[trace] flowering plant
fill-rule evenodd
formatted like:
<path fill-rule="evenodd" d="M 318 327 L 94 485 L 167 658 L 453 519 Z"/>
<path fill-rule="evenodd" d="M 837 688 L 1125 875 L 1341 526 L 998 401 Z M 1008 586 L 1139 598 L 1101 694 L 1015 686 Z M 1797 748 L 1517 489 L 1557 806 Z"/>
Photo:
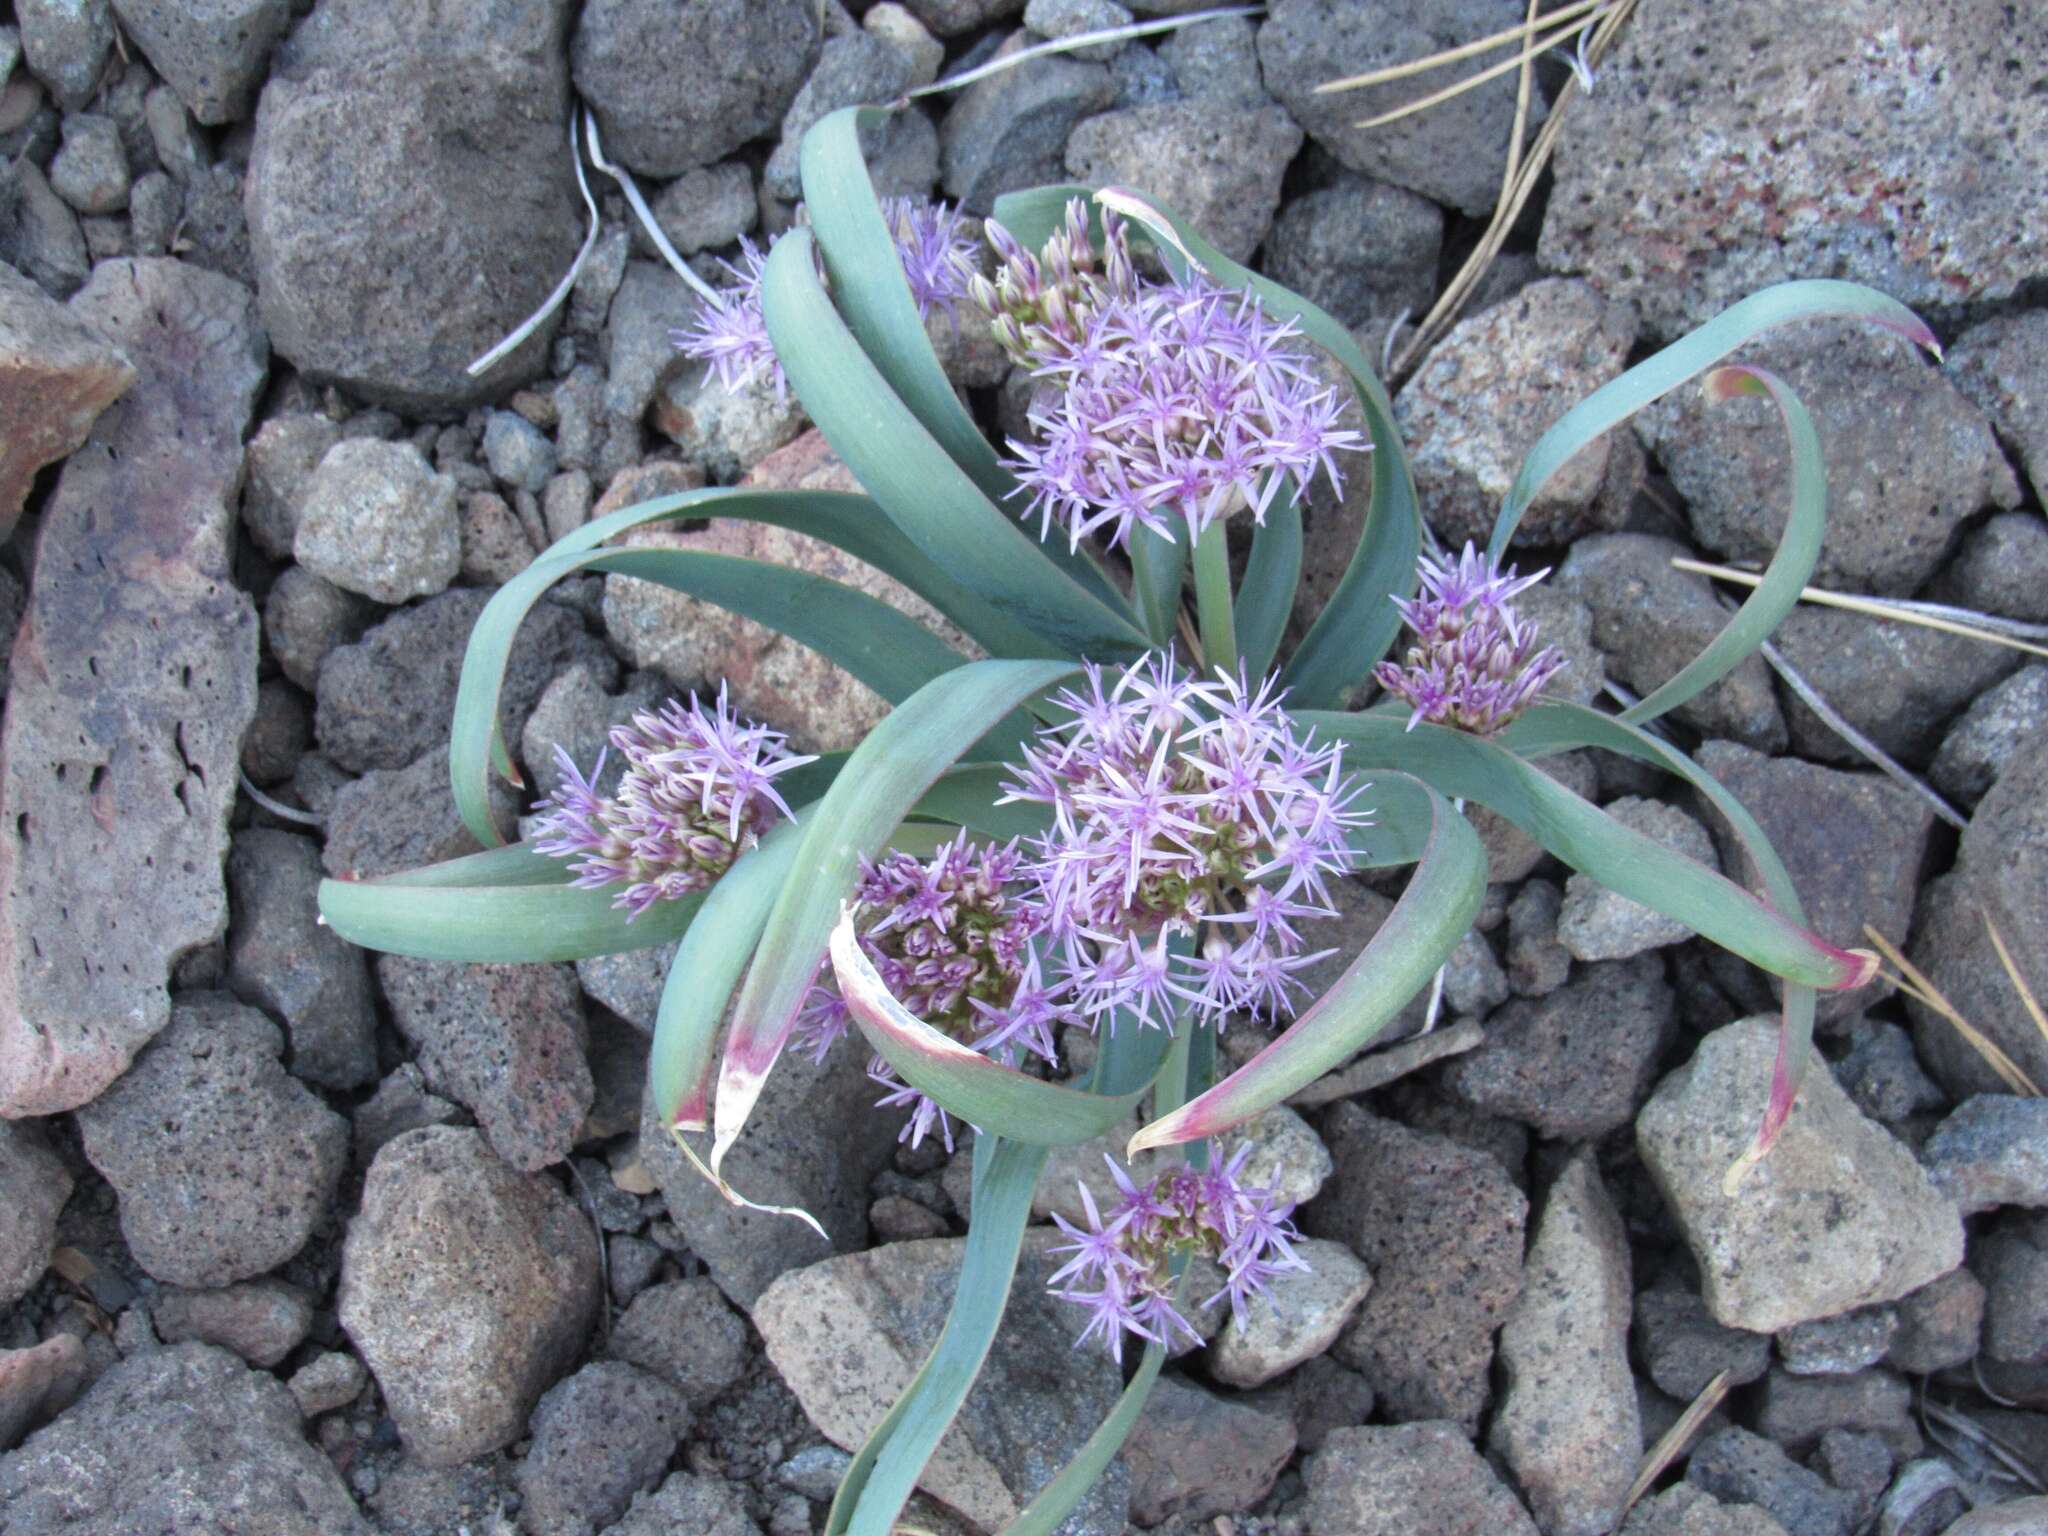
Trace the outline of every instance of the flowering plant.
<path fill-rule="evenodd" d="M 519 619 L 552 583 L 579 570 L 629 573 L 726 606 L 836 660 L 895 706 L 852 753 L 799 761 L 724 706 L 679 705 L 620 730 L 627 775 L 611 795 L 572 771 L 532 840 L 385 880 L 324 885 L 327 921 L 360 943 L 438 958 L 559 960 L 679 940 L 652 1045 L 650 1103 L 676 1140 L 707 1133 L 713 1179 L 788 1044 L 823 1050 L 857 1032 L 910 1138 L 975 1126 L 975 1193 L 964 1279 L 939 1354 L 851 1466 L 827 1530 L 886 1533 L 959 1405 L 1000 1318 L 1033 1190 L 1051 1148 L 1099 1137 L 1151 1098 L 1128 1152 L 1183 1147 L 1187 1162 L 1141 1181 L 1116 1168 L 1120 1199 L 1071 1225 L 1055 1288 L 1086 1308 L 1089 1335 L 1146 1345 L 1122 1405 L 1014 1529 L 1051 1531 L 1113 1454 L 1194 1305 L 1245 1307 L 1296 1263 L 1287 1208 L 1208 1155 L 1213 1140 L 1364 1049 L 1436 972 L 1479 912 L 1488 865 L 1462 807 L 1486 805 L 1563 861 L 1785 979 L 1778 1073 L 1748 1159 L 1762 1156 L 1789 1113 L 1809 1051 L 1816 989 L 1861 986 L 1876 964 L 1810 933 L 1783 867 L 1746 811 L 1648 723 L 1728 674 L 1790 609 L 1817 556 L 1825 487 L 1812 422 L 1781 380 L 1719 360 L 1767 326 L 1813 314 L 1857 315 L 1933 345 L 1918 319 L 1876 292 L 1841 282 L 1788 283 L 1748 299 L 1581 401 L 1532 448 L 1485 549 L 1432 559 L 1386 392 L 1347 332 L 1303 299 L 1223 256 L 1171 212 L 1128 193 L 1052 187 L 1003 197 L 988 228 L 994 274 L 981 270 L 954 215 L 875 199 L 849 109 L 812 129 L 801 160 L 809 223 L 746 258 L 682 342 L 735 381 L 775 371 L 868 491 L 866 495 L 710 488 L 631 507 L 569 535 L 493 597 L 469 646 L 451 750 L 454 798 L 478 840 L 497 846 L 488 778 L 512 768 L 496 728 L 498 691 Z M 1513 606 L 1532 581 L 1500 566 L 1523 512 L 1576 452 L 1646 403 L 1704 373 L 1710 390 L 1773 399 L 1794 446 L 1787 536 L 1760 585 L 1700 657 L 1620 715 L 1542 698 L 1560 662 Z M 1683 777 L 1731 820 L 1762 878 L 1756 894 L 1625 827 L 1533 766 L 1547 753 L 1604 747 Z M 714 515 L 770 521 L 827 541 L 912 588 L 988 654 L 974 660 L 874 598 L 763 562 L 612 542 L 641 525 Z M 988 440 L 943 375 L 924 329 L 933 311 L 990 330 L 1029 376 L 1029 433 L 1000 449 Z M 1356 553 L 1319 616 L 1282 657 L 1302 561 L 1304 487 L 1346 474 L 1370 476 L 1371 502 Z M 1302 980 L 1345 872 L 1412 865 L 1394 913 L 1319 997 Z M 1216 1035 L 1243 1011 L 1286 1023 L 1270 1044 L 1215 1082 Z M 1221 1265 L 1220 1291 L 1181 1298 L 1186 1264 Z M 1065 1044 L 1091 1034 L 1093 1066 L 1070 1076 Z M 1370 681 L 1390 697 L 1359 711 L 1344 706 Z M 1250 527 L 1241 568 L 1228 547 L 1231 524 Z"/>

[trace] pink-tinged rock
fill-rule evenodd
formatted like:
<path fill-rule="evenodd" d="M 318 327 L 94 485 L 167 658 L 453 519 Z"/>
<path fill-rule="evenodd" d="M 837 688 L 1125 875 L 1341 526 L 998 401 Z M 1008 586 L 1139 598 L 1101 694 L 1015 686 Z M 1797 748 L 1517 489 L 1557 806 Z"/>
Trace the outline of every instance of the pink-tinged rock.
<path fill-rule="evenodd" d="M 889 711 L 886 701 L 841 668 L 805 646 L 715 605 L 632 577 L 608 576 L 603 610 L 607 631 L 634 666 L 659 669 L 681 689 L 728 686 L 738 711 L 789 733 L 797 750 L 815 752 L 851 748 Z M 635 533 L 624 542 L 757 559 L 836 580 L 879 599 L 924 624 L 966 654 L 981 654 L 927 603 L 891 578 L 820 540 L 764 523 L 718 518 L 685 531 L 672 524 Z M 765 458 L 742 483 L 752 488 L 857 491 L 858 483 L 815 430 Z"/>
<path fill-rule="evenodd" d="M 0 440 L 0 539 L 13 530 L 36 471 L 77 449 L 102 411 L 135 381 L 135 372 L 121 353 L 33 282 L 0 263 L 0 418 L 9 425 Z"/>
<path fill-rule="evenodd" d="M 32 1348 L 0 1351 L 0 1452 L 13 1448 L 26 1432 L 68 1407 L 86 1385 L 87 1364 L 78 1338 L 60 1332 Z"/>
<path fill-rule="evenodd" d="M 45 509 L 27 613 L 12 655 L 9 707 L 0 741 L 0 1117 L 49 1114 L 87 1103 L 115 1078 L 169 1017 L 166 977 L 175 958 L 222 937 L 228 916 L 222 869 L 241 742 L 255 712 L 258 633 L 255 608 L 229 577 L 230 535 L 251 407 L 267 371 L 267 346 L 250 291 L 230 279 L 168 258 L 103 261 L 70 308 L 128 355 L 138 379 L 72 457 Z"/>

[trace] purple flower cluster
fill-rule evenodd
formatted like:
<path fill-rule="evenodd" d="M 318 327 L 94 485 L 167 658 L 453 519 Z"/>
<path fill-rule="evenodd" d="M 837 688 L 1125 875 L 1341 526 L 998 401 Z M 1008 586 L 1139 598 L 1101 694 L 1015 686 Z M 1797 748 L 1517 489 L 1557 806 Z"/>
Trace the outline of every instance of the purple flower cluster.
<path fill-rule="evenodd" d="M 1255 689 L 1225 676 L 1201 683 L 1160 654 L 1111 677 L 1091 664 L 1082 687 L 1061 692 L 1056 701 L 1073 718 L 1041 732 L 1004 799 L 1051 805 L 1054 828 L 1033 845 L 1023 870 L 1045 911 L 1044 930 L 1081 1017 L 1094 1025 L 1128 1008 L 1142 1025 L 1168 1026 L 1183 1009 L 1222 1025 L 1234 1009 L 1287 1017 L 1303 985 L 1296 973 L 1330 951 L 1308 952 L 1300 925 L 1332 914 L 1326 881 L 1351 866 L 1350 834 L 1368 819 L 1350 807 L 1363 787 L 1346 781 L 1340 742 L 1320 747 L 1294 725 L 1269 682 Z M 1176 953 L 1169 938 L 1206 932 L 1198 953 Z"/>
<path fill-rule="evenodd" d="M 769 338 L 762 310 L 761 286 L 767 251 L 742 236 L 739 263 L 719 262 L 732 282 L 717 297 L 701 301 L 691 325 L 671 332 L 671 340 L 687 357 L 708 363 L 724 388 L 737 392 L 765 377 L 773 382 L 779 399 L 786 393 L 787 381 Z M 961 213 L 942 204 L 889 197 L 881 205 L 921 319 L 942 311 L 952 320 L 956 305 L 977 272 L 977 246 L 964 230 Z"/>
<path fill-rule="evenodd" d="M 1121 1195 L 1104 1220 L 1085 1182 L 1080 1187 L 1088 1223 L 1085 1231 L 1057 1215 L 1054 1220 L 1070 1241 L 1053 1251 L 1072 1255 L 1047 1281 L 1054 1294 L 1088 1309 L 1090 1319 L 1078 1343 L 1098 1334 L 1120 1362 L 1125 1335 L 1167 1348 L 1179 1339 L 1199 1347 L 1202 1337 L 1175 1304 L 1174 1261 L 1205 1256 L 1224 1271 L 1224 1286 L 1199 1304 L 1205 1309 L 1228 1297 L 1234 1317 L 1242 1324 L 1247 1298 L 1267 1292 L 1267 1279 L 1283 1270 L 1309 1268 L 1292 1246 L 1301 1236 L 1290 1220 L 1293 1204 L 1274 1200 L 1269 1191 L 1245 1189 L 1240 1176 L 1249 1147 L 1241 1147 L 1222 1170 L 1201 1173 L 1185 1166 L 1170 1168 L 1142 1187 L 1111 1159 L 1106 1158 Z"/>
<path fill-rule="evenodd" d="M 603 750 L 587 779 L 564 750 L 556 748 L 564 780 L 541 808 L 533 846 L 546 855 L 574 859 L 574 885 L 591 889 L 624 885 L 613 904 L 636 918 L 657 901 L 676 899 L 708 887 L 777 820 L 794 815 L 773 784 L 775 776 L 814 759 L 787 753 L 784 736 L 764 727 L 742 725 L 731 712 L 723 686 L 715 705 L 707 711 L 693 694 L 687 706 L 671 699 L 656 713 L 641 713 L 611 732 L 610 745 L 627 763 L 615 794 L 605 797 L 597 789 L 607 755 Z"/>
<path fill-rule="evenodd" d="M 1017 844 L 972 848 L 964 830 L 927 862 L 902 852 L 864 863 L 857 897 L 861 945 L 889 992 L 914 1015 L 958 1041 L 990 1055 L 1007 1048 L 1027 1058 L 1056 1059 L 1053 1025 L 1070 1019 L 1055 989 L 1044 984 L 1034 943 L 1043 923 L 1043 912 L 1019 880 L 1021 857 Z M 879 1106 L 910 1108 L 903 1136 L 915 1147 L 935 1125 L 949 1150 L 953 1145 L 950 1121 L 936 1103 L 903 1081 L 877 1056 L 868 1072 L 887 1092 Z M 814 986 L 800 1023 L 818 1060 L 846 1033 L 851 1019 L 835 988 Z"/>
<path fill-rule="evenodd" d="M 1451 726 L 1488 736 L 1504 728 L 1567 663 L 1554 647 L 1539 648 L 1536 627 L 1520 619 L 1510 602 L 1549 573 L 1518 577 L 1512 566 L 1503 574 L 1493 558 L 1480 555 L 1469 541 L 1456 562 L 1422 558 L 1419 569 L 1422 592 L 1412 600 L 1394 599 L 1403 619 L 1415 637 L 1403 663 L 1382 661 L 1373 674 L 1380 687 L 1411 705 L 1410 728 L 1423 721 Z"/>
<path fill-rule="evenodd" d="M 1097 530 L 1118 546 L 1140 525 L 1173 540 L 1177 521 L 1194 539 L 1215 521 L 1247 507 L 1261 523 L 1285 473 L 1304 485 L 1320 469 L 1338 484 L 1335 452 L 1365 446 L 1358 432 L 1339 426 L 1345 402 L 1319 378 L 1293 324 L 1271 317 L 1251 292 L 1223 289 L 1197 270 L 1174 283 L 1143 282 L 1135 272 L 1122 223 L 1112 211 L 1104 214 L 1104 254 L 1098 262 L 1089 239 L 1085 203 L 1071 201 L 1066 223 L 1036 258 L 993 222 L 987 229 L 1001 262 L 997 278 L 974 281 L 968 295 L 990 315 L 999 340 L 1039 382 L 1027 413 L 1034 440 L 1011 440 L 1012 463 L 1045 537 L 1056 520 L 1074 544 Z"/>

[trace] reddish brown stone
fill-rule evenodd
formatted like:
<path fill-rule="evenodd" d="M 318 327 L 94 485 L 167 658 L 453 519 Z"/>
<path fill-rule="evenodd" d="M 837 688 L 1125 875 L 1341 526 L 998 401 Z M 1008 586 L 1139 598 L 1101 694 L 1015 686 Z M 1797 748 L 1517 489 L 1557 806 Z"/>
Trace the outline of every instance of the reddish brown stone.
<path fill-rule="evenodd" d="M 136 372 L 119 351 L 32 282 L 0 264 L 0 418 L 9 424 L 0 439 L 0 539 L 12 532 L 37 471 L 76 450 L 101 412 L 135 382 Z"/>

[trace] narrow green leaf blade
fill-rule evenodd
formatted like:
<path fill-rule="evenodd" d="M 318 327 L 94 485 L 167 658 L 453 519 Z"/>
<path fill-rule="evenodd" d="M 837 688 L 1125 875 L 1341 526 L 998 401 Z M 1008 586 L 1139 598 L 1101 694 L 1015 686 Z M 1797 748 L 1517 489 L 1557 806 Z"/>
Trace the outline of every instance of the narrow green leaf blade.
<path fill-rule="evenodd" d="M 1247 672 L 1255 681 L 1270 674 L 1292 612 L 1298 588 L 1303 549 L 1302 517 L 1296 490 L 1291 484 L 1282 488 L 1264 523 L 1255 530 L 1245 574 L 1238 593 L 1237 610 L 1238 639 Z"/>
<path fill-rule="evenodd" d="M 1562 860 L 1620 894 L 1680 920 L 1714 942 L 1785 978 L 1828 989 L 1860 987 L 1874 972 L 1870 957 L 1837 949 L 1732 882 L 1618 822 L 1499 745 L 1454 730 L 1425 724 L 1407 730 L 1401 714 L 1376 712 L 1347 715 L 1310 713 L 1297 717 L 1347 744 L 1346 762 L 1355 768 L 1411 771 L 1441 793 L 1483 804 L 1504 816 Z"/>
<path fill-rule="evenodd" d="M 1484 897 L 1488 864 L 1477 835 L 1446 799 L 1431 791 L 1432 828 L 1408 886 L 1384 924 L 1347 967 L 1335 984 L 1271 1044 L 1216 1086 L 1142 1129 L 1130 1144 L 1130 1153 L 1215 1136 L 1271 1106 L 1343 1063 L 1372 1040 L 1430 980 L 1476 918 Z"/>
<path fill-rule="evenodd" d="M 1180 610 L 1180 598 L 1187 562 L 1187 545 L 1141 525 L 1130 536 L 1129 549 L 1139 613 L 1149 639 L 1157 646 L 1168 646 L 1174 643 Z"/>
<path fill-rule="evenodd" d="M 1704 371 L 1768 329 L 1799 319 L 1822 317 L 1859 318 L 1891 330 L 1940 356 L 1935 335 L 1910 309 L 1872 288 L 1840 280 L 1807 280 L 1776 284 L 1746 298 L 1593 392 L 1559 419 L 1530 450 L 1503 503 L 1488 550 L 1494 557 L 1503 559 L 1521 518 L 1551 478 L 1583 448 L 1645 406 Z"/>
<path fill-rule="evenodd" d="M 1119 1096 L 1103 1095 L 1032 1078 L 955 1041 L 910 1013 L 888 990 L 860 945 L 850 909 L 834 927 L 829 950 L 835 979 L 856 1025 L 874 1048 L 910 1084 L 979 1131 L 1038 1146 L 1074 1145 L 1104 1133 L 1137 1106 L 1145 1088 Z"/>
<path fill-rule="evenodd" d="M 859 128 L 879 124 L 895 109 L 848 107 L 827 115 L 806 132 L 800 148 L 800 173 L 811 227 L 832 286 L 833 301 L 870 361 L 931 436 L 997 507 L 1007 505 L 1018 484 L 960 401 L 934 353 L 898 257 L 894 237 L 875 194 L 859 143 Z M 1086 554 L 1041 542 L 1040 555 L 1117 611 L 1128 612 L 1121 595 Z"/>
<path fill-rule="evenodd" d="M 1020 525 L 988 499 L 899 399 L 860 347 L 826 295 L 815 268 L 811 235 L 799 228 L 780 239 L 767 261 L 763 283 L 763 308 L 770 334 L 793 387 L 829 441 L 900 530 L 956 579 L 1005 616 L 1043 637 L 1048 652 L 1116 659 L 1145 650 L 1146 639 L 1130 618 L 1116 611 L 1053 565 Z"/>
<path fill-rule="evenodd" d="M 1738 393 L 1768 395 L 1777 405 L 1787 431 L 1792 457 L 1789 513 L 1785 532 L 1762 579 L 1725 626 L 1690 663 L 1623 714 L 1622 719 L 1638 723 L 1652 720 L 1687 702 L 1723 678 L 1759 648 L 1797 603 L 1817 563 L 1825 529 L 1827 485 L 1820 444 L 1812 419 L 1797 396 L 1783 380 L 1763 369 L 1732 364 L 1709 373 L 1705 382 L 1712 398 L 1723 401 Z"/>
<path fill-rule="evenodd" d="M 827 939 L 857 880 L 859 861 L 879 849 L 930 786 L 974 742 L 1026 700 L 1077 669 L 1060 661 L 987 661 L 971 663 L 941 676 L 896 707 L 855 750 L 823 800 L 805 819 L 805 837 L 796 862 L 804 878 L 784 885 L 736 1005 L 717 1092 L 714 1169 L 742 1127 L 793 1025 L 799 1005 L 826 952 Z"/>

